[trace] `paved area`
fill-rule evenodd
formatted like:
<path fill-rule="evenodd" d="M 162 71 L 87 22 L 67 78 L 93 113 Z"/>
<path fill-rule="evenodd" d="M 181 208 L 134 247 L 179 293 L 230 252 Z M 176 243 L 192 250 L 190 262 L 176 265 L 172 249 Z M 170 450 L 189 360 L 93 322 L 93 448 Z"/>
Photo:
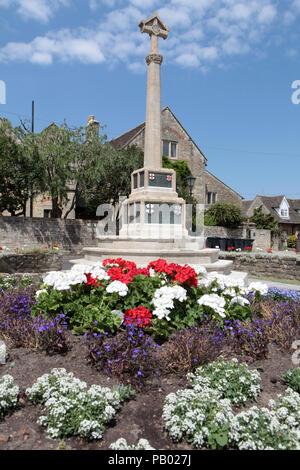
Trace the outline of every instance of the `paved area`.
<path fill-rule="evenodd" d="M 269 287 L 273 287 L 281 289 L 295 290 L 300 291 L 300 284 L 296 285 L 297 284 L 290 284 L 278 282 L 271 281 L 267 280 L 259 281 L 257 279 L 253 279 L 249 278 L 249 282 L 261 282 L 266 283 Z"/>

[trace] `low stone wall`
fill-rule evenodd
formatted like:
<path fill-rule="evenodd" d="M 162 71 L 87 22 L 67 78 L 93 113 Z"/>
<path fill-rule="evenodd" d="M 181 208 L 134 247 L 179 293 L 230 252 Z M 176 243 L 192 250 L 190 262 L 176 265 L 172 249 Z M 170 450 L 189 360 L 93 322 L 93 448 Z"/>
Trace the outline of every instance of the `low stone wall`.
<path fill-rule="evenodd" d="M 56 242 L 63 251 L 80 253 L 84 246 L 97 246 L 96 233 L 96 226 L 97 222 L 93 221 L 84 220 L 31 218 L 17 217 L 6 217 L 0 216 L 0 246 L 5 246 L 12 249 L 17 247 L 21 248 L 26 247 L 30 248 L 44 245 L 51 246 Z"/>
<path fill-rule="evenodd" d="M 63 256 L 59 254 L 35 253 L 33 254 L 21 254 L 5 255 L 0 257 L 0 273 L 44 273 L 50 271 L 62 270 Z"/>
<path fill-rule="evenodd" d="M 229 260 L 233 261 L 233 270 L 238 271 L 247 272 L 250 276 L 300 281 L 300 256 L 292 253 L 265 254 L 253 253 L 248 254 L 244 253 L 229 253 L 221 252 L 219 258 L 225 260 Z"/>
<path fill-rule="evenodd" d="M 253 249 L 257 249 L 257 248 L 265 250 L 269 249 L 272 246 L 271 233 L 269 230 L 258 229 L 252 224 L 246 225 L 246 224 L 242 226 L 235 229 L 225 228 L 227 227 L 211 226 L 206 226 L 204 229 L 204 234 L 205 238 L 210 237 L 235 238 L 245 238 L 254 240 L 253 245 Z M 277 245 L 273 244 L 274 249 L 277 249 Z"/>

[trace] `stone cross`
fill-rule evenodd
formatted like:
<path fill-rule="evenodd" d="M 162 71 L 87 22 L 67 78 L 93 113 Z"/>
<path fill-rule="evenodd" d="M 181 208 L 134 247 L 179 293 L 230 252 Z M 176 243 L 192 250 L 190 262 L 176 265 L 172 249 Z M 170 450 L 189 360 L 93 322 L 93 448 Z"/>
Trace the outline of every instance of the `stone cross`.
<path fill-rule="evenodd" d="M 150 53 L 146 58 L 146 62 L 148 66 L 147 94 L 146 117 L 145 135 L 144 158 L 144 168 L 155 168 L 160 169 L 162 165 L 161 125 L 161 80 L 160 67 L 164 57 L 159 53 L 158 44 L 158 38 L 168 39 L 169 28 L 162 22 L 156 11 L 151 17 L 146 20 L 142 20 L 139 25 L 141 33 L 149 34 L 151 41 Z"/>

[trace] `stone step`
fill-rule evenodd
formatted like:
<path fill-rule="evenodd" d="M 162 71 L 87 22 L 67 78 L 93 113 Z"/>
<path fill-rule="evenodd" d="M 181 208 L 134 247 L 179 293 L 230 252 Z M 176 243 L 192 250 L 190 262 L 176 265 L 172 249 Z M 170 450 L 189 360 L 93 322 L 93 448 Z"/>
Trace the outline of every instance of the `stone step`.
<path fill-rule="evenodd" d="M 208 272 L 214 272 L 224 274 L 230 274 L 232 269 L 233 263 L 232 261 L 218 260 L 218 261 L 211 263 L 206 263 L 202 264 L 203 268 L 204 266 Z"/>
<path fill-rule="evenodd" d="M 137 265 L 146 265 L 150 262 L 159 259 L 166 259 L 168 263 L 189 264 L 197 265 L 216 263 L 218 259 L 219 250 L 212 249 L 194 250 L 184 250 L 179 248 L 170 250 L 160 247 L 160 249 L 147 245 L 147 249 L 138 249 L 139 247 L 129 249 L 123 248 L 84 248 L 84 258 L 89 261 L 99 262 L 109 258 L 120 258 L 136 262 Z"/>

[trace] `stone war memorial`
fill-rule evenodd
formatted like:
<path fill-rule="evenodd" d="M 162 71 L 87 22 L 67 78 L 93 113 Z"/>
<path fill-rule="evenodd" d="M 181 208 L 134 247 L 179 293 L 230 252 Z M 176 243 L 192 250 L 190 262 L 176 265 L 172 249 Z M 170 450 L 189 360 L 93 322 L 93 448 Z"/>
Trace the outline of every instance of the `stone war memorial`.
<path fill-rule="evenodd" d="M 185 200 L 179 197 L 176 191 L 176 172 L 172 169 L 162 168 L 161 127 L 161 68 L 163 57 L 159 51 L 159 37 L 167 41 L 169 30 L 156 12 L 149 18 L 141 21 L 139 25 L 141 33 L 150 35 L 150 52 L 145 59 L 148 69 L 144 158 L 144 167 L 133 172 L 131 176 L 131 195 L 123 201 L 120 211 L 121 226 L 119 235 L 102 233 L 98 235 L 98 247 L 84 247 L 84 259 L 72 262 L 92 263 L 110 258 L 125 258 L 141 266 L 145 265 L 157 258 L 180 264 L 202 265 L 210 272 L 218 272 L 225 275 L 238 276 L 246 280 L 248 275 L 244 273 L 235 273 L 231 271 L 232 261 L 224 260 L 219 260 L 219 249 L 206 249 L 204 245 L 205 240 L 201 233 L 191 237 L 186 227 L 187 211 Z"/>

